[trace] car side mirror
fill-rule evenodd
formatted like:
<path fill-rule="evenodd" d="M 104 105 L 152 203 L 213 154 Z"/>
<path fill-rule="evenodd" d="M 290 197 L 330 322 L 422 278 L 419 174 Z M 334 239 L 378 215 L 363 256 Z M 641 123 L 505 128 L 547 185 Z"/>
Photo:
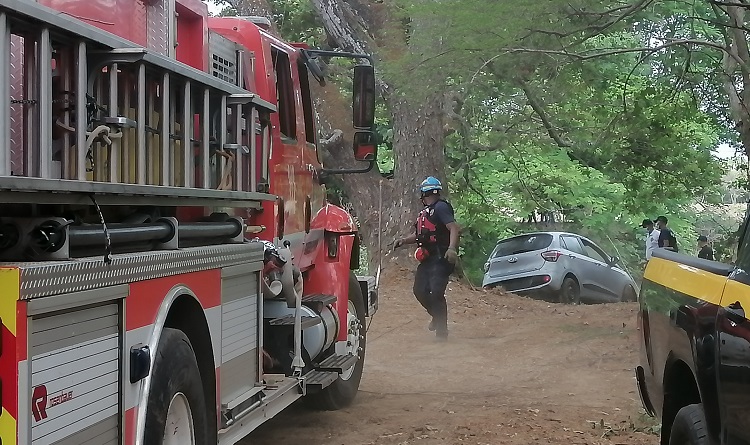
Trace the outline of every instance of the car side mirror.
<path fill-rule="evenodd" d="M 616 256 L 612 256 L 610 259 L 610 263 L 611 265 L 615 265 L 619 263 L 619 258 Z"/>
<path fill-rule="evenodd" d="M 375 102 L 375 78 L 374 67 L 371 65 L 358 65 L 354 67 L 353 94 L 352 98 L 353 102 L 353 124 L 356 130 L 372 130 L 374 126 Z"/>
<path fill-rule="evenodd" d="M 354 157 L 358 161 L 375 161 L 377 157 L 377 145 L 374 133 L 370 131 L 359 131 L 354 133 L 353 144 Z"/>

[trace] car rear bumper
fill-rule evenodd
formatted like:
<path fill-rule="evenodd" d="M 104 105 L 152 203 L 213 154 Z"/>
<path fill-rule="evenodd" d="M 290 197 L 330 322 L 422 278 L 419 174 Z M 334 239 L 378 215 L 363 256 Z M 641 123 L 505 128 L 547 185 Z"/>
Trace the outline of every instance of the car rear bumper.
<path fill-rule="evenodd" d="M 488 283 L 484 283 L 483 287 L 489 288 L 502 286 L 506 291 L 518 293 L 544 290 L 548 290 L 552 291 L 559 290 L 554 288 L 552 278 L 549 274 L 539 273 L 542 271 L 538 271 L 534 274 L 525 274 L 521 276 L 517 276 L 505 277 L 502 279 Z"/>

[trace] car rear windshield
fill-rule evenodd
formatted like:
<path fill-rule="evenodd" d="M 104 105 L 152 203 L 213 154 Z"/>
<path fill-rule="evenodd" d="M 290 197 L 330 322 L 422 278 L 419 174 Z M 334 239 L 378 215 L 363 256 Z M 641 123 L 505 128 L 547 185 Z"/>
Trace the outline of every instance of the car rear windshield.
<path fill-rule="evenodd" d="M 530 234 L 528 235 L 523 235 L 500 241 L 496 247 L 493 257 L 500 257 L 519 254 L 544 249 L 550 246 L 554 237 L 550 234 Z"/>

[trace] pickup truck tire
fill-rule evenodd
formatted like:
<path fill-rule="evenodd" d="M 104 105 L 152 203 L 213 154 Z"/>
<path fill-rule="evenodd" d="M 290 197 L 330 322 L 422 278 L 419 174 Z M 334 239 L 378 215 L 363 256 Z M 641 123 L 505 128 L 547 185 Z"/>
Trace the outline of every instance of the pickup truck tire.
<path fill-rule="evenodd" d="M 669 445 L 712 445 L 708 435 L 705 415 L 702 404 L 692 404 L 684 407 L 679 410 L 675 418 L 671 429 Z"/>
<path fill-rule="evenodd" d="M 144 437 L 144 443 L 149 444 L 184 445 L 209 443 L 209 428 L 205 397 L 196 358 L 190 341 L 181 330 L 170 328 L 163 328 L 153 365 L 147 407 Z"/>
<path fill-rule="evenodd" d="M 580 304 L 580 287 L 577 281 L 572 277 L 569 276 L 564 278 L 560 291 L 560 302 L 564 304 Z"/>
<path fill-rule="evenodd" d="M 366 332 L 365 301 L 358 281 L 355 275 L 351 272 L 349 281 L 348 310 L 348 320 L 341 321 L 350 325 L 349 342 L 355 345 L 358 351 L 349 351 L 353 353 L 358 353 L 359 358 L 353 367 L 341 374 L 337 380 L 319 392 L 311 394 L 305 397 L 305 402 L 308 407 L 319 410 L 336 410 L 341 409 L 351 404 L 357 394 L 363 371 L 366 346 Z M 354 322 L 354 328 L 350 324 Z"/>

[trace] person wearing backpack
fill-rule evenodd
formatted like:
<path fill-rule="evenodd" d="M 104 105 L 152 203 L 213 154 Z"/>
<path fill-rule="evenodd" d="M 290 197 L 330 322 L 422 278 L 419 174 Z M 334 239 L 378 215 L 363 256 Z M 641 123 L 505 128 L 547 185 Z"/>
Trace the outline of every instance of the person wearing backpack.
<path fill-rule="evenodd" d="M 668 226 L 668 220 L 666 216 L 659 216 L 656 220 L 656 225 L 659 232 L 658 246 L 662 248 L 676 252 L 680 249 L 678 249 L 676 237 L 674 233 Z"/>

